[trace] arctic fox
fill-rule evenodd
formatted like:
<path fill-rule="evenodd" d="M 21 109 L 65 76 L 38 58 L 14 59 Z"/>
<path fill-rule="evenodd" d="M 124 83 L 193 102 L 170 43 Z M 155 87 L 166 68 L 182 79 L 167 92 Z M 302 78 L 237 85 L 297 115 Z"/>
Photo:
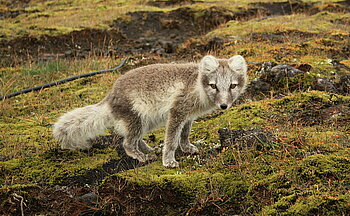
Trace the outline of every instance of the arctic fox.
<path fill-rule="evenodd" d="M 182 151 L 192 153 L 198 152 L 198 148 L 189 142 L 189 136 L 192 123 L 197 117 L 211 112 L 216 109 L 228 109 L 245 89 L 247 80 L 247 64 L 242 56 L 236 55 L 228 59 L 218 59 L 208 54 L 198 63 L 172 64 L 157 64 L 146 66 L 131 70 L 118 79 L 109 93 L 103 100 L 96 104 L 76 109 L 61 116 L 54 125 L 53 134 L 56 139 L 60 141 L 62 148 L 71 149 L 88 149 L 92 146 L 90 140 L 103 133 L 107 128 L 111 128 L 118 134 L 124 137 L 123 146 L 129 156 L 142 162 L 149 160 L 152 154 L 148 154 L 153 149 L 142 140 L 143 136 L 152 129 L 166 124 L 166 135 L 162 158 L 163 165 L 167 167 L 178 167 L 178 163 L 175 159 L 175 151 L 179 145 Z"/>

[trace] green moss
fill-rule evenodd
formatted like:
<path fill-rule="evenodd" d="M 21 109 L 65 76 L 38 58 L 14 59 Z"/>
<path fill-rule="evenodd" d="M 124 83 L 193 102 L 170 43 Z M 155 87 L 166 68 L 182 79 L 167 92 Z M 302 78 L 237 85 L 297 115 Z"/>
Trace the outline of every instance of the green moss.
<path fill-rule="evenodd" d="M 4 162 L 0 162 L 4 173 L 8 173 L 5 176 L 9 175 L 17 181 L 14 182 L 20 182 L 28 184 L 57 184 L 59 181 L 67 178 L 81 175 L 92 169 L 101 168 L 102 165 L 106 163 L 111 159 L 117 159 L 118 157 L 115 150 L 107 149 L 98 151 L 92 154 L 89 154 L 76 151 L 64 151 L 60 152 L 55 150 L 35 156 L 18 159 L 14 159 Z M 6 182 L 6 184 L 11 184 L 11 182 Z"/>
<path fill-rule="evenodd" d="M 346 213 L 350 211 L 349 200 L 350 202 L 350 196 L 348 195 L 346 196 L 312 196 L 305 198 L 300 198 L 295 205 L 292 206 L 289 211 L 289 214 L 294 215 L 334 215 L 334 216 L 339 215 L 343 215 L 348 214 Z"/>
<path fill-rule="evenodd" d="M 295 14 L 283 16 L 273 17 L 268 18 L 263 20 L 259 20 L 259 18 L 246 21 L 236 21 L 238 20 L 230 21 L 224 28 L 220 28 L 209 33 L 209 35 L 214 36 L 223 36 L 225 37 L 234 35 L 242 38 L 246 35 L 259 32 L 264 33 L 280 32 L 289 31 L 297 31 L 315 33 L 321 33 L 330 31 L 334 30 L 335 31 L 343 30 L 345 34 L 346 29 L 346 25 L 341 25 L 330 22 L 333 20 L 340 19 L 345 17 L 349 17 L 349 14 L 342 14 L 326 12 L 321 12 L 314 15 L 310 16 L 302 14 Z M 271 28 L 271 26 L 275 26 L 275 28 Z"/>
<path fill-rule="evenodd" d="M 267 105 L 262 103 L 256 102 L 251 103 L 235 107 L 224 113 L 215 118 L 211 118 L 199 121 L 194 123 L 193 128 L 194 131 L 191 135 L 193 139 L 202 139 L 208 142 L 218 143 L 218 136 L 217 131 L 221 128 L 242 129 L 259 128 L 263 128 L 266 123 L 265 115 L 266 113 Z"/>
<path fill-rule="evenodd" d="M 325 122 L 333 123 L 337 120 L 332 117 L 325 114 L 317 111 L 320 110 L 326 110 L 332 106 L 341 105 L 348 106 L 350 99 L 349 97 L 318 91 L 311 91 L 306 93 L 301 93 L 290 96 L 285 97 L 279 100 L 274 101 L 272 108 L 275 112 L 279 112 L 281 116 L 287 117 L 294 120 L 300 121 L 301 124 L 309 125 L 313 125 L 317 123 L 327 123 Z M 312 108 L 317 107 L 318 110 Z"/>
<path fill-rule="evenodd" d="M 37 185 L 29 184 L 16 184 L 12 185 L 4 185 L 4 186 L 0 188 L 0 195 L 1 193 L 5 194 L 8 193 L 6 194 L 13 192 L 18 192 L 18 191 L 22 192 L 28 190 L 28 189 L 39 188 Z"/>
<path fill-rule="evenodd" d="M 249 20 L 233 20 L 208 33 L 207 38 L 217 36 L 226 38 L 231 41 L 226 43 L 223 49 L 217 50 L 221 54 L 227 56 L 235 54 L 240 54 L 253 61 L 263 61 L 272 60 L 280 63 L 295 64 L 305 63 L 310 64 L 315 68 L 309 73 L 318 74 L 328 77 L 332 75 L 331 71 L 335 72 L 333 67 L 328 64 L 321 65 L 317 62 L 325 62 L 329 59 L 347 59 L 347 53 L 349 41 L 347 34 L 348 23 L 338 21 L 348 19 L 349 15 L 345 13 L 320 12 L 311 16 L 299 13 L 288 15 L 275 17 L 273 16 L 266 19 L 257 18 Z"/>
<path fill-rule="evenodd" d="M 346 180 L 350 180 L 349 174 L 350 166 L 350 158 L 342 156 L 330 155 L 325 155 L 318 154 L 307 157 L 303 160 L 300 165 L 296 167 L 296 175 L 298 175 L 300 180 L 305 183 L 312 184 L 325 183 L 331 179 L 334 181 Z"/>
<path fill-rule="evenodd" d="M 58 116 L 65 112 L 74 108 L 96 103 L 106 96 L 109 90 L 119 75 L 116 73 L 100 74 L 92 78 L 86 78 L 77 80 L 44 90 L 21 95 L 0 102 L 0 125 L 2 129 L 0 132 L 1 139 L 0 143 L 1 147 L 0 154 L 10 158 L 30 155 L 33 153 L 40 153 L 57 147 L 57 143 L 53 139 L 50 125 L 55 122 Z M 110 64 L 116 64 L 107 60 L 99 60 L 93 58 L 89 60 L 75 61 L 59 60 L 46 63 L 37 63 L 28 68 L 23 67 L 6 69 L 0 71 L 2 77 L 7 83 L 6 88 L 2 89 L 4 94 L 39 85 L 68 77 L 80 73 L 107 67 Z"/>
<path fill-rule="evenodd" d="M 285 212 L 290 208 L 290 206 L 294 204 L 297 198 L 297 195 L 293 194 L 291 195 L 285 196 L 280 199 L 272 205 L 267 207 L 262 210 L 262 215 L 289 215 Z"/>
<path fill-rule="evenodd" d="M 274 175 L 257 183 L 250 191 L 253 195 L 255 191 L 265 191 L 264 193 L 269 195 L 270 201 L 275 200 L 272 205 L 267 205 L 261 212 L 262 215 L 309 215 L 313 214 L 340 215 L 348 211 L 350 207 L 348 204 L 350 197 L 343 187 L 344 182 L 349 182 L 349 178 L 348 171 L 350 167 L 349 158 L 333 155 L 322 155 L 318 154 L 307 157 L 301 161 L 296 167 L 290 167 L 283 173 Z"/>
<path fill-rule="evenodd" d="M 192 174 L 188 173 L 189 174 L 183 173 L 179 169 L 177 170 L 164 168 L 160 162 L 156 162 L 149 165 L 124 172 L 118 175 L 124 178 L 131 182 L 146 186 L 157 185 L 163 187 L 170 185 L 180 191 L 193 195 L 199 192 L 203 192 L 207 183 L 208 178 L 211 177 L 209 173 L 205 171 Z"/>
<path fill-rule="evenodd" d="M 118 18 L 125 18 L 128 12 L 139 11 L 168 11 L 174 8 L 161 8 L 148 6 L 145 1 L 141 0 L 137 1 L 126 1 L 122 0 L 116 1 L 99 1 L 89 0 L 84 2 L 78 1 L 60 1 L 60 3 L 55 3 L 51 1 L 44 1 L 30 2 L 25 9 L 26 13 L 20 14 L 18 17 L 1 20 L 0 24 L 3 28 L 0 29 L 1 34 L 7 39 L 24 35 L 28 35 L 37 36 L 46 34 L 51 35 L 57 35 L 87 28 L 96 28 L 109 29 L 112 21 Z M 323 31 L 334 28 L 335 23 L 338 25 L 336 29 L 346 31 L 346 28 L 342 27 L 342 22 L 331 23 L 330 21 L 339 20 L 346 20 L 349 16 L 325 12 L 308 17 L 298 14 L 276 18 L 272 18 L 258 22 L 252 21 L 246 24 L 234 21 L 229 24 L 227 28 L 215 31 L 215 35 L 232 35 L 231 32 L 235 32 L 235 35 L 244 33 L 250 30 L 258 32 L 262 28 L 265 32 L 269 27 L 271 22 L 280 29 L 305 29 L 315 31 Z M 196 16 L 198 18 L 204 15 L 201 11 L 219 5 L 214 1 L 206 1 L 202 3 L 189 4 L 181 6 L 176 4 L 175 7 L 188 7 L 193 10 L 197 11 Z M 220 2 L 220 7 L 235 11 L 240 11 L 244 9 L 253 7 L 250 3 L 255 1 L 243 1 L 239 2 L 233 1 Z M 91 15 L 96 19 L 90 20 Z"/>
<path fill-rule="evenodd" d="M 284 197 L 277 202 L 273 205 L 266 208 L 262 211 L 262 215 L 323 215 L 346 215 L 350 208 L 348 204 L 350 196 L 317 196 L 303 197 L 294 194 L 289 196 Z"/>
<path fill-rule="evenodd" d="M 162 188 L 165 190 L 173 190 L 173 193 L 180 193 L 187 197 L 190 197 L 199 203 L 205 200 L 219 201 L 220 197 L 228 196 L 238 203 L 245 199 L 242 195 L 243 194 L 248 191 L 249 183 L 245 181 L 235 178 L 238 176 L 228 173 L 223 173 L 207 169 L 189 170 L 180 168 L 178 169 L 170 169 L 164 168 L 160 162 L 156 162 L 146 166 L 126 171 L 117 175 L 122 178 L 127 180 L 129 182 L 135 183 L 144 187 L 155 187 Z"/>

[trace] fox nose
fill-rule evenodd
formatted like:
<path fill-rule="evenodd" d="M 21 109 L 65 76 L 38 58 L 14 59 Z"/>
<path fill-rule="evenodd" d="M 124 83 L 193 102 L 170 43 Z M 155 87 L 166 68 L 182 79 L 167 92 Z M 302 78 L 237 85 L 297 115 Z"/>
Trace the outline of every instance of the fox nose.
<path fill-rule="evenodd" d="M 222 104 L 221 103 L 220 108 L 224 110 L 225 109 L 227 109 L 228 105 L 226 104 Z"/>

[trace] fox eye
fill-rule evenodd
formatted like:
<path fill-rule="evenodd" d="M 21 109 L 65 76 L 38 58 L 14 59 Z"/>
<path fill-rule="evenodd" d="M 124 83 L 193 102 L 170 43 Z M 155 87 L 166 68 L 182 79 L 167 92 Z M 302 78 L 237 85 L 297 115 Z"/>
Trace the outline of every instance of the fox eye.
<path fill-rule="evenodd" d="M 230 89 L 233 89 L 237 87 L 237 84 L 231 84 L 230 87 Z"/>
<path fill-rule="evenodd" d="M 209 84 L 212 89 L 217 89 L 217 88 L 216 84 Z"/>

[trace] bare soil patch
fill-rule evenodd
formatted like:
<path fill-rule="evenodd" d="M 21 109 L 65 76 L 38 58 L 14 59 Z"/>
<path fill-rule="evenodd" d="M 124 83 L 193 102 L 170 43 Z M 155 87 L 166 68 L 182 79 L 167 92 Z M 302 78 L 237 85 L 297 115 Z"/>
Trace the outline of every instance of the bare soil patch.
<path fill-rule="evenodd" d="M 267 15 L 271 15 L 275 16 L 282 15 L 288 15 L 294 13 L 303 13 L 309 10 L 313 7 L 314 3 L 309 3 L 298 1 L 287 1 L 285 2 L 280 2 L 262 3 L 264 2 L 256 3 L 252 3 L 252 5 L 263 8 L 266 11 Z"/>
<path fill-rule="evenodd" d="M 194 37 L 198 37 L 205 34 L 219 25 L 235 19 L 248 19 L 256 16 L 258 10 L 252 9 L 235 13 L 227 9 L 219 7 L 211 7 L 213 8 L 196 11 L 189 8 L 180 8 L 169 12 L 149 11 L 141 11 L 129 13 L 129 20 L 122 19 L 118 19 L 113 22 L 111 30 L 91 29 L 86 29 L 79 31 L 74 31 L 68 34 L 53 36 L 44 35 L 39 37 L 25 36 L 9 40 L 4 40 L 0 41 L 0 56 L 3 65 L 11 65 L 16 64 L 24 60 L 47 60 L 59 58 L 84 58 L 90 55 L 113 56 L 119 56 L 132 55 L 146 53 L 154 53 L 159 55 L 176 53 L 179 45 L 189 38 Z"/>
<path fill-rule="evenodd" d="M 203 1 L 185 0 L 168 0 L 170 1 L 164 0 L 161 0 L 157 1 L 153 1 L 147 2 L 147 5 L 163 8 L 168 7 L 172 7 L 176 6 L 187 5 L 197 3 L 203 2 Z"/>

